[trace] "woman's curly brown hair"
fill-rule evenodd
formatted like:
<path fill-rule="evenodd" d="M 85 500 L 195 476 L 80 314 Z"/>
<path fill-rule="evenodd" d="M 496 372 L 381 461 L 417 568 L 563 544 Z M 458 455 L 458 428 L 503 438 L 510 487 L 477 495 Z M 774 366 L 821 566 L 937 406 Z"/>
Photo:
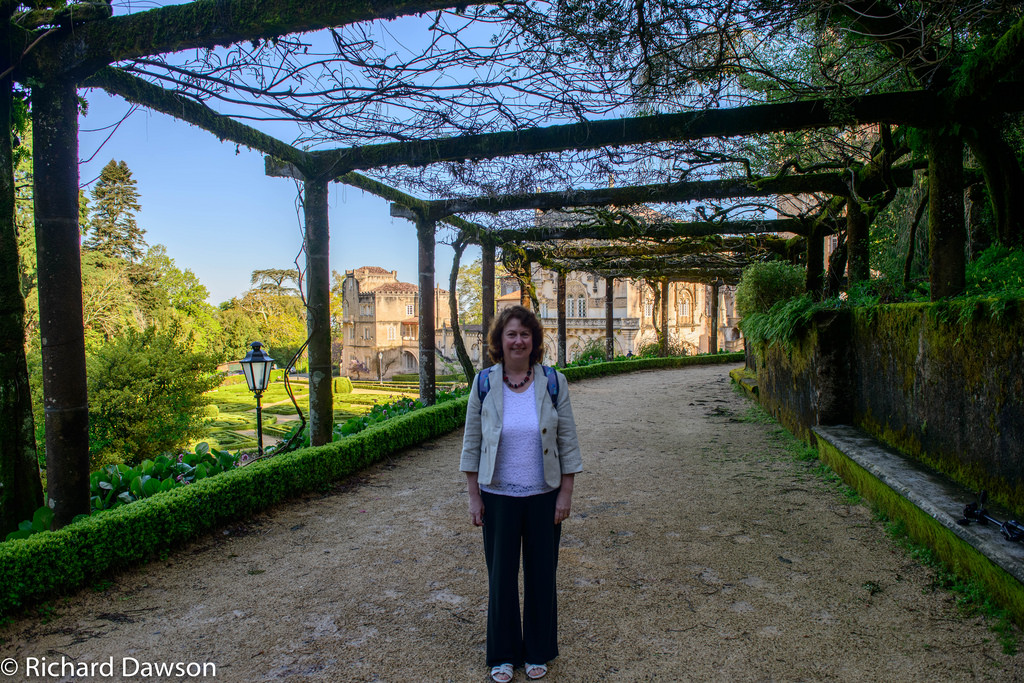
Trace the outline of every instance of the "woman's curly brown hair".
<path fill-rule="evenodd" d="M 530 357 L 530 365 L 542 362 L 544 353 L 543 340 L 543 327 L 537 316 L 530 310 L 520 305 L 516 305 L 503 310 L 494 320 L 488 334 L 488 354 L 493 363 L 500 363 L 503 359 L 503 351 L 502 338 L 505 327 L 512 318 L 519 320 L 521 324 L 531 330 L 532 346 Z"/>

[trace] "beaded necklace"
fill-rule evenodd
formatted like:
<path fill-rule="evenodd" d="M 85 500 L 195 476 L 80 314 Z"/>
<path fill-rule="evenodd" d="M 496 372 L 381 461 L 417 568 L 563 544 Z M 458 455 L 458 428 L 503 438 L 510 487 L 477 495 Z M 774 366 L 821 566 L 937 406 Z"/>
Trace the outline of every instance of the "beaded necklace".
<path fill-rule="evenodd" d="M 512 383 L 509 378 L 507 374 L 503 373 L 503 379 L 506 384 L 512 389 L 517 389 L 523 387 L 529 380 L 532 374 L 532 365 L 527 371 L 525 378 L 521 382 L 517 383 Z"/>

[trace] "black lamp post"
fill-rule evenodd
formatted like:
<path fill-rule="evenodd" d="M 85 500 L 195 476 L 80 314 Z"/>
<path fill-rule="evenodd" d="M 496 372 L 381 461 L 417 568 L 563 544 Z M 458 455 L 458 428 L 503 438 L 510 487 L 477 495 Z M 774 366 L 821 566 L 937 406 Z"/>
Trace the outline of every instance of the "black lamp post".
<path fill-rule="evenodd" d="M 257 341 L 251 344 L 251 349 L 240 363 L 242 367 L 249 390 L 255 394 L 257 405 L 257 433 L 259 454 L 263 455 L 261 396 L 269 385 L 272 367 L 275 361 L 262 350 L 262 343 Z"/>

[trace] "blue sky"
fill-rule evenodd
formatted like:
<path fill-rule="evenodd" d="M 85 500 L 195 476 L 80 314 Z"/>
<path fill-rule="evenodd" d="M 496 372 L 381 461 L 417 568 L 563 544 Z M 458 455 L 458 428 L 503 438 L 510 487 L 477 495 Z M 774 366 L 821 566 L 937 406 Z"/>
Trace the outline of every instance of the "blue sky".
<path fill-rule="evenodd" d="M 142 207 L 138 217 L 148 244 L 163 244 L 180 269 L 190 268 L 208 288 L 212 305 L 239 295 L 248 288 L 252 269 L 291 268 L 301 246 L 301 217 L 296 208 L 296 185 L 291 179 L 266 177 L 262 154 L 222 142 L 209 133 L 162 114 L 138 108 L 98 150 L 110 131 L 100 130 L 117 123 L 131 106 L 98 90 L 82 91 L 89 103 L 88 114 L 80 119 L 79 158 L 87 161 L 79 165 L 81 183 L 92 182 L 111 159 L 126 161 L 136 181 Z M 413 223 L 390 216 L 388 202 L 351 187 L 334 184 L 330 186 L 331 268 L 340 272 L 369 264 L 397 270 L 400 281 L 417 282 L 417 245 Z M 436 249 L 437 281 L 446 288 L 452 257 L 451 247 L 439 244 Z M 480 250 L 466 252 L 464 263 L 476 258 Z"/>

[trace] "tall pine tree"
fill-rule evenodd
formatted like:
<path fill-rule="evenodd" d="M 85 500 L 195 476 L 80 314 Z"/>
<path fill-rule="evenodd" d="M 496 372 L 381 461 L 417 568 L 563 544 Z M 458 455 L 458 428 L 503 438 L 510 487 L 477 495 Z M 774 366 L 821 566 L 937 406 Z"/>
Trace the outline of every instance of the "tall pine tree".
<path fill-rule="evenodd" d="M 91 193 L 93 202 L 90 233 L 84 244 L 85 249 L 98 251 L 109 257 L 118 258 L 134 263 L 140 262 L 144 254 L 146 245 L 144 238 L 145 231 L 137 225 L 136 214 L 140 209 L 139 198 L 135 181 L 130 170 L 124 161 L 116 162 L 112 159 L 102 170 L 98 180 Z"/>

